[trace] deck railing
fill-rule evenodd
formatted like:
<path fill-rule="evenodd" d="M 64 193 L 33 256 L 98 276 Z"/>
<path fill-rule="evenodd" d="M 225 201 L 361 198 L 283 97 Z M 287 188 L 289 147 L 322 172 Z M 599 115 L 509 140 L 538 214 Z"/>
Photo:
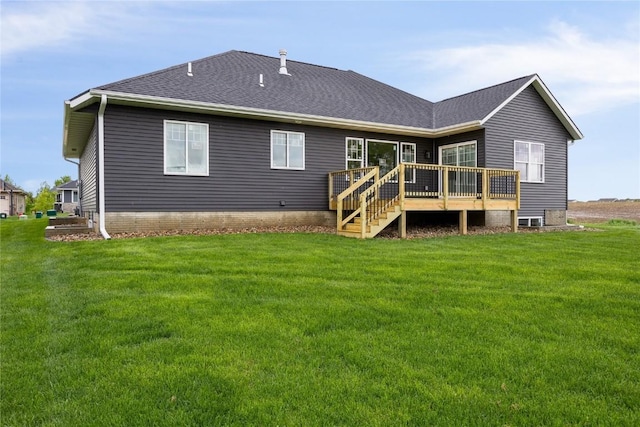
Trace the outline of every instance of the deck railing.
<path fill-rule="evenodd" d="M 401 174 L 401 169 L 403 165 L 393 169 L 374 183 L 360 195 L 361 216 L 363 219 L 361 223 L 363 234 L 366 226 L 376 219 L 389 208 L 400 201 L 401 196 L 403 193 L 403 181 L 398 179 Z"/>
<path fill-rule="evenodd" d="M 504 199 L 517 199 L 519 195 L 519 172 L 515 170 L 480 168 L 476 167 L 446 166 L 427 164 L 416 164 L 404 163 L 397 167 L 404 167 L 404 171 L 398 175 L 404 176 L 405 197 L 431 198 L 460 197 L 473 198 Z M 369 167 L 333 172 L 329 174 L 329 200 L 334 203 L 334 209 L 338 195 L 352 186 L 365 175 L 372 170 L 377 170 L 377 167 Z M 358 191 L 363 192 L 373 182 L 367 182 L 367 187 L 356 186 Z M 355 192 L 355 198 L 359 198 L 359 193 Z"/>
<path fill-rule="evenodd" d="M 437 199 L 440 209 L 449 209 L 450 205 L 460 206 L 460 200 L 473 205 L 473 209 L 497 209 L 493 200 L 509 200 L 518 210 L 520 203 L 520 188 L 519 171 L 513 170 L 441 165 L 402 163 L 379 179 L 379 167 L 362 168 L 329 173 L 329 201 L 330 209 L 336 209 L 338 230 L 342 230 L 347 224 L 359 216 L 363 236 L 368 225 L 394 204 L 398 204 L 403 211 L 405 200 L 411 198 Z M 459 203 L 449 202 L 454 199 Z"/>
<path fill-rule="evenodd" d="M 379 180 L 379 167 L 369 167 L 333 172 L 329 174 L 329 198 L 330 210 L 335 205 L 337 213 L 337 223 L 338 229 L 342 229 L 347 223 L 360 214 L 360 195 L 370 187 L 371 185 Z"/>

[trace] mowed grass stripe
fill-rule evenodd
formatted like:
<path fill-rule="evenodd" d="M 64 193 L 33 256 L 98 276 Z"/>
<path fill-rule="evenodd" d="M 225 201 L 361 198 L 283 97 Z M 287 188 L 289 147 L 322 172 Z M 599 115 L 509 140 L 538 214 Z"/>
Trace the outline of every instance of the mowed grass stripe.
<path fill-rule="evenodd" d="M 640 422 L 640 342 L 637 332 L 640 321 L 640 233 L 634 225 L 609 226 L 602 232 L 487 235 L 404 241 L 378 239 L 361 241 L 320 234 L 256 234 L 56 243 L 43 241 L 44 220 L 1 222 L 2 254 L 2 425 L 590 425 L 634 425 Z"/>

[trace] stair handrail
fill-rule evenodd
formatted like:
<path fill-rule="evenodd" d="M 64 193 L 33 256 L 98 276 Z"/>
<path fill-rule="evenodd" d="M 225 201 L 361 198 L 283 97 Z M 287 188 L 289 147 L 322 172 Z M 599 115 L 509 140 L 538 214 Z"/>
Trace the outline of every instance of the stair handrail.
<path fill-rule="evenodd" d="M 374 167 L 354 183 L 338 195 L 336 199 L 337 223 L 338 230 L 341 230 L 343 226 L 360 213 L 360 206 L 355 210 L 350 215 L 343 219 L 343 205 L 344 199 L 350 196 L 362 186 L 367 183 L 372 179 L 377 182 L 379 178 L 379 167 Z"/>
<path fill-rule="evenodd" d="M 399 201 L 401 197 L 400 184 L 398 187 L 398 194 L 385 205 L 380 207 L 367 215 L 370 206 L 374 205 L 379 200 L 378 190 L 385 184 L 391 181 L 394 176 L 398 178 L 398 183 L 405 178 L 400 176 L 400 170 L 402 165 L 398 165 L 382 177 L 375 182 L 368 188 L 360 194 L 360 202 L 361 232 L 362 237 L 365 238 L 367 226 L 369 220 L 374 220 L 394 202 L 397 200 Z M 371 194 L 373 197 L 367 201 L 367 199 Z M 369 215 L 372 218 L 368 218 Z"/>

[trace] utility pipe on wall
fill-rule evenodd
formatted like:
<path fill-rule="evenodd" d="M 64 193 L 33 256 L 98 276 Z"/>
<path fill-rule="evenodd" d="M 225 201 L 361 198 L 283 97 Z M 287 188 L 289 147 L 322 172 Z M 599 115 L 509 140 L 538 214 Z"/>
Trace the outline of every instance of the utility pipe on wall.
<path fill-rule="evenodd" d="M 98 202 L 99 206 L 99 230 L 101 234 L 106 240 L 111 238 L 106 229 L 105 223 L 106 223 L 105 201 L 104 184 L 104 113 L 107 103 L 107 96 L 102 93 L 100 106 L 98 112 L 98 184 L 99 198 Z"/>

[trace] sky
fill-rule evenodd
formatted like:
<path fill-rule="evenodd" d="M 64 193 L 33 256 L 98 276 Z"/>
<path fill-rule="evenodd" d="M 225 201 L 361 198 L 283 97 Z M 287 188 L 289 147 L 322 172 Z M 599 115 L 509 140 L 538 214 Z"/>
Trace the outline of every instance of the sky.
<path fill-rule="evenodd" d="M 434 102 L 531 74 L 537 73 L 585 136 L 569 148 L 569 199 L 586 200 L 605 198 L 640 198 L 640 2 L 554 1 L 519 2 L 355 1 L 297 2 L 201 1 L 1 1 L 0 8 L 0 176 L 9 175 L 18 186 L 35 193 L 43 181 L 51 185 L 64 174 L 77 179 L 77 166 L 62 159 L 63 102 L 97 86 L 232 50 L 240 50 L 276 57 L 280 48 L 288 50 L 287 59 L 354 71 Z"/>

